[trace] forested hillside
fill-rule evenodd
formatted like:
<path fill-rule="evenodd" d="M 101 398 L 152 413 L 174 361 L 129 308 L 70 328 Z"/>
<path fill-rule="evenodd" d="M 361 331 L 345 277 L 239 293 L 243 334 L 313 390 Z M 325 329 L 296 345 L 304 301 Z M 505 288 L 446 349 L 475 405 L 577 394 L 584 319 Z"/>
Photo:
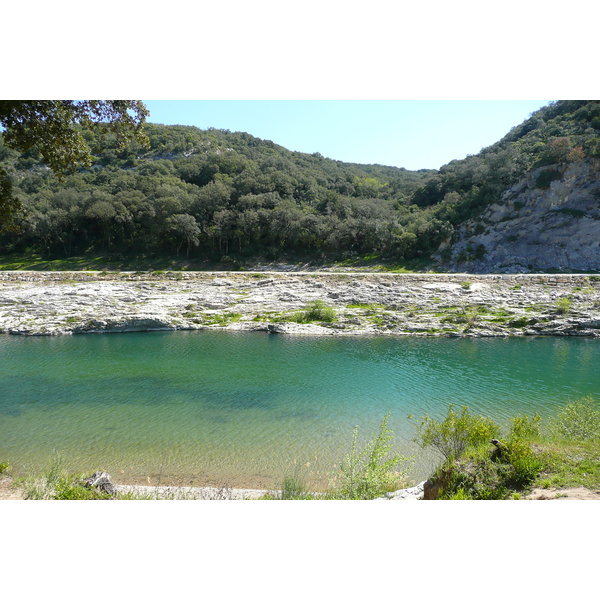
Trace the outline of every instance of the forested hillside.
<path fill-rule="evenodd" d="M 503 192 L 535 168 L 557 164 L 557 168 L 543 171 L 541 187 L 560 177 L 564 165 L 582 161 L 595 162 L 600 156 L 600 101 L 561 101 L 539 110 L 497 143 L 466 159 L 453 161 L 439 170 L 414 171 L 378 165 L 357 165 L 292 151 L 244 133 L 179 126 L 145 125 L 151 148 L 134 145 L 118 151 L 116 137 L 85 135 L 94 152 L 94 165 L 58 180 L 33 151 L 22 154 L 6 147 L 0 137 L 0 165 L 12 176 L 14 192 L 23 206 L 13 225 L 0 234 L 0 253 L 35 251 L 49 257 L 65 257 L 95 253 L 118 256 L 148 256 L 169 254 L 180 259 L 240 260 L 257 259 L 294 259 L 337 260 L 369 256 L 400 262 L 412 259 L 428 260 L 442 247 L 451 248 L 458 228 L 501 198 Z"/>

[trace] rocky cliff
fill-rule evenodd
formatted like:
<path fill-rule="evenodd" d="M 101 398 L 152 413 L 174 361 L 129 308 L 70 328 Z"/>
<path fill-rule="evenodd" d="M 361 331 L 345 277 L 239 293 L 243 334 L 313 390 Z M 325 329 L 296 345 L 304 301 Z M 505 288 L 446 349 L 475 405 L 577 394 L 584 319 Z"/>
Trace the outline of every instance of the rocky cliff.
<path fill-rule="evenodd" d="M 504 191 L 499 202 L 488 206 L 482 214 L 462 224 L 455 233 L 453 239 L 442 244 L 436 256 L 438 266 L 448 271 L 482 273 L 517 273 L 553 271 L 574 272 L 600 272 L 600 159 L 587 159 L 563 165 L 550 165 L 533 170 L 518 182 Z"/>

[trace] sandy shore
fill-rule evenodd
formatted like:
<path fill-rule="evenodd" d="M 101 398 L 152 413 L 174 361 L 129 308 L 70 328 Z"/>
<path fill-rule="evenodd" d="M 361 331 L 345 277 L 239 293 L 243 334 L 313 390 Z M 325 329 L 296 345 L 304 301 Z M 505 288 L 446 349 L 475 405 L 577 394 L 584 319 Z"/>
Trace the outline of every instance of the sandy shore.
<path fill-rule="evenodd" d="M 205 487 L 146 486 L 132 485 L 115 485 L 118 495 L 131 495 L 135 498 L 144 499 L 171 500 L 255 500 L 274 492 L 265 490 Z M 523 500 L 600 500 L 600 490 L 593 490 L 585 488 L 553 489 L 536 488 L 526 496 L 522 497 Z M 422 500 L 424 481 L 417 485 L 409 488 L 405 488 L 387 494 L 375 500 Z M 0 477 L 0 500 L 24 500 L 23 490 L 13 486 L 13 479 L 8 476 Z"/>

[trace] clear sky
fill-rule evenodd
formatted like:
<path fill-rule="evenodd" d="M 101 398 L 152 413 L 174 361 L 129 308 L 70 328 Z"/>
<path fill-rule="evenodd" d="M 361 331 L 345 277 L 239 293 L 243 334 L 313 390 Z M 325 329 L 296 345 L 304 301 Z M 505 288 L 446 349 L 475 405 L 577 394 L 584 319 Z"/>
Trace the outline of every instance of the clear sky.
<path fill-rule="evenodd" d="M 202 101 L 182 100 L 144 101 L 150 110 L 149 123 L 193 125 L 203 129 L 211 127 L 247 132 L 262 139 L 270 140 L 290 150 L 312 153 L 317 152 L 331 159 L 364 164 L 381 164 L 415 170 L 424 168 L 437 169 L 455 159 L 461 159 L 498 141 L 513 127 L 523 122 L 532 112 L 548 104 L 549 100 L 425 100 L 208 100 Z"/>

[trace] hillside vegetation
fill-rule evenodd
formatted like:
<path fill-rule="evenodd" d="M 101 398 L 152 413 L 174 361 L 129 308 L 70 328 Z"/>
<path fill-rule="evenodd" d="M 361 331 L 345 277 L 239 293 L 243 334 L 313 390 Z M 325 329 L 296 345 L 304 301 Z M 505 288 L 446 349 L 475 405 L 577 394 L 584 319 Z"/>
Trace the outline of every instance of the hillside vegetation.
<path fill-rule="evenodd" d="M 539 110 L 499 141 L 476 155 L 450 162 L 438 171 L 351 164 L 286 149 L 245 133 L 180 126 L 145 125 L 151 149 L 133 145 L 122 152 L 109 134 L 100 139 L 84 132 L 94 152 L 94 166 L 58 180 L 33 151 L 21 154 L 4 146 L 0 137 L 0 165 L 12 175 L 14 192 L 24 208 L 0 236 L 0 252 L 5 256 L 36 255 L 48 260 L 100 256 L 107 260 L 171 259 L 172 264 L 193 266 L 207 260 L 235 267 L 256 260 L 349 261 L 369 259 L 400 264 L 418 260 L 421 267 L 431 265 L 436 252 L 440 270 L 450 258 L 462 225 L 502 199 L 502 193 L 535 169 L 551 166 L 538 174 L 540 189 L 561 178 L 567 166 L 574 163 L 597 163 L 600 156 L 600 101 L 559 101 Z M 470 260 L 481 258 L 487 249 L 477 246 L 464 253 L 461 267 L 468 271 Z"/>

